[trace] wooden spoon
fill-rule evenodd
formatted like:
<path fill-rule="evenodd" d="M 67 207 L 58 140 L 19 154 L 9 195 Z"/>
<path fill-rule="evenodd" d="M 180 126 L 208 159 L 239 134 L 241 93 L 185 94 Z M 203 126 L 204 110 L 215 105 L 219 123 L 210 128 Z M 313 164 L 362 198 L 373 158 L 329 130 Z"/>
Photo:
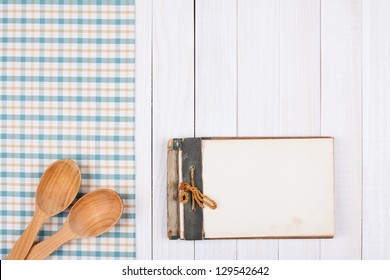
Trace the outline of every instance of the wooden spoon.
<path fill-rule="evenodd" d="M 73 160 L 67 159 L 59 160 L 48 167 L 42 176 L 37 188 L 35 210 L 34 216 L 24 232 L 16 242 L 7 257 L 7 260 L 24 259 L 28 253 L 39 230 L 45 221 L 49 218 L 65 210 L 71 203 L 77 195 L 81 181 L 81 173 L 79 167 Z"/>
<path fill-rule="evenodd" d="M 81 199 L 77 201 L 71 209 L 63 227 L 56 233 L 54 235 L 32 247 L 26 259 L 33 260 L 37 260 L 44 259 L 66 242 L 73 239 L 93 237 L 100 235 L 107 231 L 117 223 L 121 216 L 123 211 L 123 203 L 119 195 L 114 191 L 107 189 L 100 189 L 84 195 Z"/>

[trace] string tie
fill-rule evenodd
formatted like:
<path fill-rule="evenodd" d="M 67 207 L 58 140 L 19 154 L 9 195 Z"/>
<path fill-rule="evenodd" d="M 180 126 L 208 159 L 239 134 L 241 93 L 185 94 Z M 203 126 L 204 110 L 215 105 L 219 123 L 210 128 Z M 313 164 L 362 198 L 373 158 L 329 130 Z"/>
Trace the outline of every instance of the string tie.
<path fill-rule="evenodd" d="M 189 200 L 189 195 L 188 191 L 192 193 L 192 206 L 191 211 L 195 213 L 195 201 L 199 207 L 203 209 L 205 204 L 206 205 L 212 209 L 216 209 L 217 207 L 217 203 L 213 200 L 207 196 L 201 193 L 197 187 L 196 188 L 194 179 L 195 171 L 195 166 L 191 164 L 190 168 L 191 176 L 191 185 L 187 182 L 182 182 L 179 187 L 179 199 L 180 203 L 186 204 Z"/>

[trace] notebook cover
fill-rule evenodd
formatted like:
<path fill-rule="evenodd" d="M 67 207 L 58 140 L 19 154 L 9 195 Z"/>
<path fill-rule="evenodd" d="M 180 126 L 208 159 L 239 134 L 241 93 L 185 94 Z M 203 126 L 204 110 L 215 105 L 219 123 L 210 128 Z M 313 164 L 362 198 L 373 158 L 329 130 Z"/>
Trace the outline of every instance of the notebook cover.
<path fill-rule="evenodd" d="M 168 239 L 200 240 L 205 239 L 203 220 L 203 213 L 201 208 L 196 204 L 196 209 L 194 213 L 191 210 L 191 193 L 189 193 L 189 203 L 182 205 L 182 212 L 180 215 L 180 206 L 178 194 L 179 192 L 179 186 L 182 181 L 187 182 L 191 181 L 189 169 L 192 164 L 196 169 L 196 173 L 194 177 L 197 188 L 203 193 L 202 166 L 202 140 L 225 140 L 264 139 L 302 139 L 329 138 L 334 139 L 331 137 L 241 137 L 210 137 L 208 138 L 197 138 L 171 139 L 168 143 L 168 159 L 167 209 Z M 304 239 L 309 238 L 333 238 L 333 235 L 322 235 L 320 236 L 265 236 L 242 237 L 238 236 L 233 238 L 211 238 L 214 239 L 249 239 L 296 238 Z M 182 219 L 182 231 L 180 234 L 180 219 Z"/>

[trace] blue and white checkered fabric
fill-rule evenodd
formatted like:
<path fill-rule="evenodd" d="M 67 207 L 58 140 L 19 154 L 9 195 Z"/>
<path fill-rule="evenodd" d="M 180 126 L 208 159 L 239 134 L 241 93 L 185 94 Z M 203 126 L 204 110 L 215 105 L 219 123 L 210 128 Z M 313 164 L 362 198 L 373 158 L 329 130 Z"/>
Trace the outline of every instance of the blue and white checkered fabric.
<path fill-rule="evenodd" d="M 0 59 L 1 63 L 0 130 L 0 192 L 1 258 L 4 259 L 33 216 L 35 205 L 35 191 L 40 178 L 46 167 L 55 160 L 63 158 L 72 158 L 80 165 L 83 177 L 80 195 L 99 188 L 112 188 L 121 195 L 125 205 L 124 213 L 118 225 L 100 237 L 71 241 L 52 254 L 51 259 L 135 259 L 134 116 L 134 55 L 135 13 L 134 0 L 61 0 L 3 0 L 0 4 Z M 48 220 L 39 233 L 38 239 L 43 240 L 61 228 L 67 215 L 67 211 Z"/>

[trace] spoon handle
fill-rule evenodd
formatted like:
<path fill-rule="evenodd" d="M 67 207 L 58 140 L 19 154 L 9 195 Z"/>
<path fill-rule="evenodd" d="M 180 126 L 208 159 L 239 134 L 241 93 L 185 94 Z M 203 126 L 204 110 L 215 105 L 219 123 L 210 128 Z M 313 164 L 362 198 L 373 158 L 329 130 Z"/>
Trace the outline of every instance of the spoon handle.
<path fill-rule="evenodd" d="M 25 260 L 43 260 L 51 254 L 58 248 L 68 241 L 77 237 L 75 235 L 71 230 L 69 224 L 66 222 L 62 228 L 57 232 L 53 235 L 32 247 Z"/>
<path fill-rule="evenodd" d="M 37 208 L 31 221 L 23 233 L 16 242 L 7 257 L 7 260 L 24 260 L 30 249 L 39 230 L 43 224 L 48 218 L 48 215 L 41 211 Z"/>

